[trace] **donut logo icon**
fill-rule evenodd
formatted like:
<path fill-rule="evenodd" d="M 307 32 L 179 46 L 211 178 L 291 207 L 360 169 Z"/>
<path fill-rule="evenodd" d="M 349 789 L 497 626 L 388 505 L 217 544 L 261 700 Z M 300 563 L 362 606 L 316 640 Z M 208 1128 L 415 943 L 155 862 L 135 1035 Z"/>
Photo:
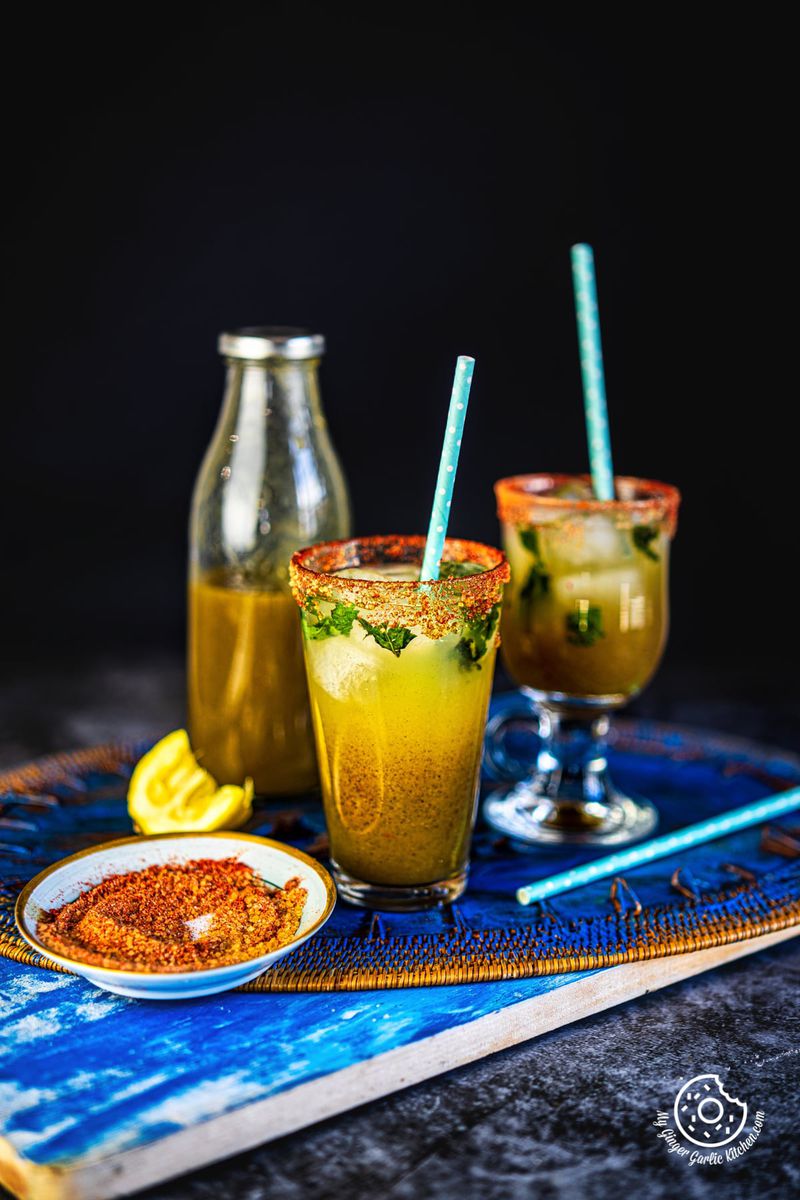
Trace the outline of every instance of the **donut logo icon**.
<path fill-rule="evenodd" d="M 748 1109 L 747 1104 L 727 1094 L 717 1074 L 703 1074 L 693 1078 L 681 1088 L 676 1097 L 674 1107 L 674 1116 L 678 1130 L 689 1141 L 698 1146 L 709 1147 L 722 1147 L 738 1137 L 745 1125 Z"/>

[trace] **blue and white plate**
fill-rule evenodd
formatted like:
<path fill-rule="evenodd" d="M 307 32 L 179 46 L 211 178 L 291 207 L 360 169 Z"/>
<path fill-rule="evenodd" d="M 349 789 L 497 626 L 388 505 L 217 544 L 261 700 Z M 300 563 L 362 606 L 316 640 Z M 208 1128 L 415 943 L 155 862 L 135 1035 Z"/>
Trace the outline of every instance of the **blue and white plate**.
<path fill-rule="evenodd" d="M 15 919 L 20 934 L 34 950 L 104 990 L 133 998 L 170 1000 L 206 996 L 236 987 L 253 979 L 317 932 L 332 914 L 336 898 L 335 886 L 328 872 L 312 858 L 298 850 L 266 838 L 233 832 L 191 833 L 130 837 L 81 851 L 47 868 L 27 884 L 16 902 Z M 308 894 L 297 933 L 290 943 L 268 954 L 231 965 L 167 973 L 99 967 L 55 953 L 39 940 L 35 931 L 43 912 L 60 907 L 111 875 L 141 870 L 154 865 L 185 862 L 202 858 L 221 859 L 235 857 L 262 878 L 282 888 L 291 878 L 298 878 Z"/>

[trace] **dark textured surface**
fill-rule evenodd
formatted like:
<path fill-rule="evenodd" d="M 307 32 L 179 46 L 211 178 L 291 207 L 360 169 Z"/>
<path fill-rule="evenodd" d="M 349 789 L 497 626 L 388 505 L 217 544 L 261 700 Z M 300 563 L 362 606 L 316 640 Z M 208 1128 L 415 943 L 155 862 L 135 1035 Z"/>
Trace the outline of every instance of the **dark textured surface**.
<path fill-rule="evenodd" d="M 800 1068 L 800 945 L 791 943 L 565 1028 L 544 1037 L 146 1193 L 147 1200 L 276 1200 L 320 1196 L 422 1198 L 613 1197 L 623 1189 L 629 1196 L 709 1198 L 716 1191 L 738 1197 L 785 1197 L 800 1188 L 800 1159 L 795 1132 Z M 3 735 L 0 764 L 10 766 L 39 754 L 120 737 L 157 733 L 181 721 L 183 681 L 179 662 L 164 660 L 21 672 L 6 682 L 0 702 Z M 713 727 L 799 749 L 797 704 L 778 692 L 767 671 L 757 689 L 738 670 L 709 682 L 704 673 L 672 669 L 638 707 L 647 714 Z M 739 1161 L 715 1167 L 694 1166 L 669 1154 L 652 1123 L 658 1109 L 669 1109 L 681 1082 L 700 1072 L 718 1072 L 729 1091 L 766 1115 L 760 1139 Z"/>

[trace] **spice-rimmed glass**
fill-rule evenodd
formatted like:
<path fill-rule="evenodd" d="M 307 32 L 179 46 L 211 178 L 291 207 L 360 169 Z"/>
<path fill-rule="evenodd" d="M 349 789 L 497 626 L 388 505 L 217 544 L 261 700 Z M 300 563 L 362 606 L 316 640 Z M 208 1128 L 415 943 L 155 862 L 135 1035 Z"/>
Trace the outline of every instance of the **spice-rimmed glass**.
<path fill-rule="evenodd" d="M 660 662 L 668 630 L 668 560 L 681 495 L 672 485 L 618 476 L 615 501 L 593 500 L 589 477 L 539 474 L 510 477 L 494 484 L 504 544 L 513 575 L 504 600 L 502 624 L 504 660 L 510 673 L 537 707 L 541 744 L 531 777 L 506 794 L 490 796 L 483 812 L 491 826 L 527 842 L 622 844 L 647 835 L 657 825 L 657 811 L 649 801 L 624 795 L 608 776 L 606 749 L 610 715 L 645 687 Z M 496 739 L 489 752 L 502 770 L 502 739 Z"/>
<path fill-rule="evenodd" d="M 294 554 L 289 574 L 301 613 L 306 666 L 332 863 L 339 894 L 361 906 L 397 911 L 421 909 L 457 899 L 466 885 L 470 841 L 475 815 L 484 729 L 493 674 L 501 600 L 510 569 L 502 552 L 475 542 L 447 539 L 439 581 L 418 581 L 425 538 L 390 536 L 325 543 Z"/>

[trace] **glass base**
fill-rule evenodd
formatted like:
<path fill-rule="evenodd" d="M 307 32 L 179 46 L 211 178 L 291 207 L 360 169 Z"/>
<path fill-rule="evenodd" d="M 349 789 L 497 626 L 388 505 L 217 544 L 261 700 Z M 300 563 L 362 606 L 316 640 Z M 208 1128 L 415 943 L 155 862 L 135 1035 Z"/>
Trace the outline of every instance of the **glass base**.
<path fill-rule="evenodd" d="M 483 807 L 484 818 L 493 829 L 516 840 L 534 844 L 563 845 L 623 845 L 644 838 L 656 828 L 658 815 L 655 805 L 644 799 L 635 800 L 608 786 L 602 800 L 557 799 L 549 796 L 542 785 L 546 782 L 535 778 L 517 785 L 510 791 L 497 792 L 489 796 Z"/>
<path fill-rule="evenodd" d="M 490 827 L 521 842 L 543 845 L 624 845 L 644 838 L 656 828 L 659 816 L 653 804 L 641 798 L 632 798 L 618 790 L 608 773 L 607 740 L 610 720 L 607 708 L 610 697 L 588 697 L 582 707 L 575 698 L 557 694 L 547 696 L 525 689 L 536 707 L 538 748 L 531 776 L 511 789 L 490 794 L 482 812 Z M 501 748 L 490 761 L 502 767 L 506 756 L 499 729 L 493 733 Z M 561 704 L 567 700 L 571 703 L 568 709 Z"/>
<path fill-rule="evenodd" d="M 432 883 L 400 886 L 370 883 L 356 879 L 342 870 L 336 862 L 332 861 L 332 870 L 339 896 L 350 903 L 361 907 L 388 912 L 404 912 L 419 911 L 451 903 L 460 897 L 466 888 L 468 868 L 448 879 Z"/>

